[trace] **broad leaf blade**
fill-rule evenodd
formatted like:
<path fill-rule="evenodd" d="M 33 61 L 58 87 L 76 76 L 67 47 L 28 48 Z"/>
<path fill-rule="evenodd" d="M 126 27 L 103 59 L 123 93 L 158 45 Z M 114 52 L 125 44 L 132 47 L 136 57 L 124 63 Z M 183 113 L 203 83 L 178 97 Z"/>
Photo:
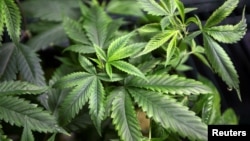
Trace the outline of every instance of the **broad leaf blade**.
<path fill-rule="evenodd" d="M 90 115 L 93 122 L 100 136 L 101 134 L 101 123 L 104 118 L 105 111 L 104 106 L 105 93 L 104 88 L 101 82 L 98 78 L 95 78 L 92 83 L 93 83 L 93 87 L 95 88 L 91 94 L 89 98 L 89 103 Z"/>
<path fill-rule="evenodd" d="M 21 76 L 23 80 L 33 83 L 37 85 L 41 85 L 41 86 L 45 85 L 45 82 L 44 73 L 40 64 L 40 60 L 35 52 L 29 47 L 22 44 L 21 44 L 18 49 L 18 58 L 17 60 L 18 64 L 18 68 L 20 71 L 20 76 Z"/>
<path fill-rule="evenodd" d="M 96 84 L 94 80 L 96 79 L 92 76 L 85 78 L 79 82 L 73 82 L 77 84 L 72 90 L 66 97 L 63 102 L 61 108 L 59 112 L 59 117 L 60 123 L 64 125 L 66 124 L 79 113 L 80 109 L 84 106 L 91 95 L 95 90 L 96 86 L 95 84 Z"/>
<path fill-rule="evenodd" d="M 210 27 L 218 24 L 228 16 L 232 13 L 232 12 L 237 6 L 239 2 L 239 0 L 227 0 L 227 2 L 226 0 L 222 6 L 221 6 L 216 10 L 215 10 L 206 22 L 205 27 Z"/>
<path fill-rule="evenodd" d="M 87 36 L 86 36 L 84 31 L 83 30 L 82 25 L 78 22 L 74 20 L 69 18 L 65 18 L 63 22 L 64 29 L 67 35 L 73 40 L 80 43 L 89 45 L 91 43 L 88 40 Z"/>
<path fill-rule="evenodd" d="M 81 66 L 88 72 L 93 74 L 97 73 L 96 72 L 95 66 L 91 63 L 93 62 L 89 62 L 91 61 L 82 55 L 79 55 L 78 59 L 80 63 Z"/>
<path fill-rule="evenodd" d="M 55 118 L 45 111 L 38 107 L 34 104 L 30 104 L 28 101 L 14 97 L 8 96 L 2 96 L 4 97 L 0 97 L 0 119 L 1 119 L 13 125 L 14 124 L 18 126 L 24 126 L 26 121 L 29 126 L 30 130 L 32 130 L 42 132 L 52 132 L 59 131 L 59 127 L 58 126 Z"/>
<path fill-rule="evenodd" d="M 125 35 L 116 39 L 112 42 L 108 48 L 107 54 L 109 62 L 110 61 L 112 61 L 112 57 L 115 57 L 115 53 L 126 46 L 129 40 L 133 35 L 133 33 L 132 33 Z"/>
<path fill-rule="evenodd" d="M 18 43 L 20 39 L 21 29 L 21 15 L 19 10 L 14 0 L 2 0 L 2 4 L 3 15 L 0 16 L 3 16 L 8 33 L 15 44 L 19 44 Z"/>
<path fill-rule="evenodd" d="M 45 87 L 40 87 L 36 85 L 31 84 L 26 82 L 16 81 L 5 81 L 0 83 L 0 95 L 2 96 L 13 95 L 30 94 L 41 94 L 41 93 L 46 91 L 48 89 Z"/>
<path fill-rule="evenodd" d="M 131 86 L 138 87 L 148 89 L 154 91 L 165 93 L 176 94 L 182 95 L 199 94 L 206 94 L 211 92 L 210 88 L 198 81 L 196 81 L 192 79 L 188 79 L 184 77 L 180 77 L 176 75 L 169 75 L 163 74 L 165 75 L 154 75 L 148 76 L 146 77 L 148 81 L 146 81 L 142 79 L 136 78 L 129 82 L 131 83 L 127 84 Z"/>
<path fill-rule="evenodd" d="M 138 2 L 142 8 L 144 10 L 150 14 L 158 16 L 163 16 L 168 14 L 166 10 L 162 7 L 154 0 L 138 0 Z"/>
<path fill-rule="evenodd" d="M 130 45 L 129 45 L 118 49 L 114 52 L 112 56 L 109 56 L 109 61 L 113 61 L 123 59 L 128 57 L 132 57 L 136 55 L 136 53 L 137 53 L 143 49 L 146 45 L 146 43 L 135 43 Z"/>
<path fill-rule="evenodd" d="M 241 97 L 239 91 L 239 77 L 235 68 L 231 60 L 227 54 L 220 45 L 216 42 L 210 37 L 208 35 L 204 34 L 203 36 L 204 38 L 204 42 L 205 52 L 210 63 L 211 63 L 212 67 L 217 74 L 218 72 L 218 74 L 230 88 L 234 88 L 237 91 L 239 99 L 241 99 Z"/>
<path fill-rule="evenodd" d="M 156 92 L 152 92 L 144 90 L 138 89 L 129 89 L 129 93 L 131 94 L 135 101 L 142 109 L 142 110 L 146 112 L 149 118 L 153 118 L 156 122 L 162 123 L 161 124 L 165 129 L 169 129 L 180 134 L 181 135 L 185 137 L 187 137 L 192 140 L 207 140 L 207 126 L 203 123 L 202 123 L 200 118 L 196 116 L 194 112 L 188 110 L 188 108 L 183 106 L 179 103 L 175 101 L 175 100 Z"/>
<path fill-rule="evenodd" d="M 88 12 L 85 17 L 86 19 L 84 25 L 84 27 L 86 31 L 90 41 L 91 41 L 93 45 L 96 45 L 102 48 L 105 47 L 105 43 L 108 36 L 106 30 L 107 32 L 107 28 L 108 22 L 109 24 L 111 20 L 110 19 L 103 10 L 103 9 L 99 7 L 93 6 Z"/>
<path fill-rule="evenodd" d="M 143 55 L 148 53 L 160 47 L 169 40 L 172 36 L 176 34 L 176 31 L 166 30 L 166 31 L 156 34 L 155 36 L 151 38 L 149 42 L 147 44 L 144 50 L 138 55 L 137 56 Z"/>
<path fill-rule="evenodd" d="M 233 26 L 234 25 L 228 25 L 216 26 L 206 29 L 206 33 L 211 36 L 216 40 L 220 42 L 227 43 L 235 43 L 241 39 L 245 34 L 247 29 L 245 28 L 247 27 L 246 20 L 244 17 L 239 23 Z"/>
<path fill-rule="evenodd" d="M 63 77 L 54 84 L 54 87 L 67 88 L 73 87 L 79 85 L 81 85 L 81 82 L 85 80 L 87 78 L 92 76 L 91 74 L 84 72 L 75 72 L 70 74 L 69 74 Z"/>
<path fill-rule="evenodd" d="M 112 111 L 111 118 L 113 119 L 113 123 L 118 131 L 118 133 L 122 140 L 127 141 L 138 141 L 142 139 L 142 134 L 140 133 L 139 124 L 137 120 L 135 111 L 134 110 L 133 104 L 130 97 L 124 88 L 118 88 L 120 89 L 119 93 L 117 93 L 115 98 L 113 102 L 112 103 Z"/>
<path fill-rule="evenodd" d="M 114 61 L 110 63 L 110 64 L 118 69 L 127 73 L 133 75 L 140 77 L 144 79 L 146 79 L 143 73 L 137 68 L 131 64 L 124 61 Z"/>

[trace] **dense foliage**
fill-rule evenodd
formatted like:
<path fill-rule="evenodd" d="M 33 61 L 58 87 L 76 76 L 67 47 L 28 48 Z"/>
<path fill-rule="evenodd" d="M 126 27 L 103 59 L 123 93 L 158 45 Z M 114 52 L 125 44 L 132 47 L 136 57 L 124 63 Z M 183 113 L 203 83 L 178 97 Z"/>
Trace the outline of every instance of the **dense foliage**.
<path fill-rule="evenodd" d="M 61 0 L 26 0 L 20 6 L 27 17 L 22 17 L 18 5 L 12 0 L 0 0 L 0 37 L 7 32 L 12 42 L 0 43 L 0 139 L 5 141 L 11 138 L 5 135 L 5 129 L 2 125 L 9 124 L 23 129 L 20 139 L 24 141 L 39 140 L 34 133 L 39 132 L 44 135 L 45 140 L 56 140 L 57 135 L 67 135 L 81 131 L 86 128 L 94 126 L 99 136 L 105 136 L 105 130 L 116 130 L 118 136 L 109 139 L 117 138 L 127 141 L 152 140 L 180 140 L 185 138 L 189 140 L 207 140 L 207 124 L 237 124 L 237 117 L 230 108 L 222 114 L 220 110 L 220 95 L 208 78 L 200 76 L 196 79 L 188 78 L 183 72 L 191 68 L 184 63 L 191 55 L 196 57 L 220 76 L 230 89 L 236 90 L 240 99 L 239 81 L 237 72 L 230 58 L 220 44 L 230 44 L 235 43 L 243 37 L 246 31 L 246 21 L 243 10 L 242 18 L 236 25 L 224 25 L 220 24 L 237 6 L 240 0 L 228 0 L 216 10 L 212 14 L 203 24 L 197 15 L 186 15 L 197 8 L 186 8 L 180 0 L 146 0 L 130 1 L 114 0 L 107 3 L 100 3 L 95 0 L 86 2 Z M 52 75 L 48 75 L 47 71 L 43 68 L 41 63 L 42 59 L 37 55 L 39 51 L 54 47 L 60 48 L 62 56 L 56 58 L 61 61 L 61 65 L 54 70 Z M 122 17 L 112 16 L 112 12 L 121 15 L 128 15 L 135 14 L 142 22 L 129 29 L 122 27 L 128 23 Z M 21 29 L 21 18 L 34 19 L 26 27 L 29 31 Z M 147 115 L 143 117 L 149 124 L 144 130 L 138 115 Z M 196 42 L 197 37 L 203 37 L 203 45 Z M 189 31 L 190 26 L 196 26 L 195 30 Z M 31 33 L 35 35 L 25 38 Z M 119 9 L 122 5 L 124 9 Z"/>

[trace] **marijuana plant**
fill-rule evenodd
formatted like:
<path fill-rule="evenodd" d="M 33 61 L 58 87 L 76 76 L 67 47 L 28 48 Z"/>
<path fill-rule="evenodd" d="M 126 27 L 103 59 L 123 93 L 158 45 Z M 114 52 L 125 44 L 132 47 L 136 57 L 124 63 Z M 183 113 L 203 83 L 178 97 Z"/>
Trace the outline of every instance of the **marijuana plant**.
<path fill-rule="evenodd" d="M 5 122 L 23 127 L 22 140 L 35 140 L 32 131 L 53 133 L 53 135 L 49 134 L 50 140 L 55 140 L 58 133 L 67 134 L 83 128 L 87 128 L 92 122 L 100 137 L 105 133 L 106 124 L 110 119 L 121 140 L 129 141 L 148 140 L 179 140 L 183 139 L 196 140 L 207 140 L 207 124 L 224 123 L 227 114 L 234 114 L 231 109 L 221 115 L 219 94 L 215 87 L 206 78 L 193 79 L 189 78 L 182 73 L 187 67 L 185 63 L 190 56 L 194 55 L 221 77 L 229 87 L 236 90 L 240 99 L 239 81 L 237 73 L 232 62 L 219 43 L 229 44 L 237 42 L 243 37 L 246 31 L 246 22 L 243 9 L 242 19 L 236 25 L 218 25 L 238 6 L 239 0 L 228 0 L 216 10 L 212 14 L 204 24 L 197 16 L 186 15 L 196 8 L 186 8 L 180 0 L 138 0 L 137 2 L 146 15 L 157 17 L 155 22 L 139 26 L 132 30 L 121 30 L 125 20 L 110 16 L 106 11 L 106 4 L 100 4 L 95 0 L 89 2 L 69 3 L 65 1 L 54 0 L 49 2 L 57 6 L 69 8 L 62 13 L 58 10 L 49 14 L 38 10 L 34 14 L 34 9 L 26 7 L 30 4 L 39 5 L 46 1 L 29 1 L 22 5 L 32 12 L 34 17 L 40 18 L 42 24 L 51 25 L 49 29 L 42 29 L 40 34 L 23 44 L 20 38 L 20 31 L 21 17 L 17 6 L 13 0 L 0 0 L 0 28 L 0 35 L 4 32 L 5 27 L 14 43 L 5 43 L 0 46 L 0 119 Z M 43 70 L 40 64 L 40 59 L 35 52 L 41 49 L 45 49 L 50 43 L 65 40 L 67 34 L 69 45 L 63 51 L 63 57 L 57 57 L 62 63 L 49 80 L 45 79 Z M 150 125 L 148 133 L 143 134 L 137 116 L 139 111 L 147 115 Z M 34 105 L 37 101 L 30 102 L 24 95 L 28 94 L 39 95 L 40 105 Z M 76 16 L 72 9 L 79 5 L 80 17 Z M 2 129 L 0 124 L 0 139 L 7 140 Z M 199 44 L 196 39 L 201 36 L 204 44 Z M 190 26 L 196 26 L 196 30 L 189 31 Z M 238 123 L 235 118 L 229 123 Z M 109 11 L 117 8 L 108 7 Z M 112 1 L 113 5 L 120 4 Z M 56 12 L 61 16 L 54 16 Z M 52 38 L 46 39 L 49 34 Z"/>

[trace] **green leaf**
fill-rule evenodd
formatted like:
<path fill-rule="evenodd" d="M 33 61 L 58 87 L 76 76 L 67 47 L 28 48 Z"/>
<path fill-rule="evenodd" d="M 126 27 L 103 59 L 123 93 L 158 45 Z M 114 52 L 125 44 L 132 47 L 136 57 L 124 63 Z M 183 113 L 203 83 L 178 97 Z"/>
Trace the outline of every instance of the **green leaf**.
<path fill-rule="evenodd" d="M 241 100 L 240 92 L 239 87 L 239 78 L 236 70 L 231 60 L 227 54 L 219 44 L 212 39 L 212 38 L 205 34 L 203 34 L 204 40 L 205 53 L 206 53 L 208 59 L 212 66 L 212 67 L 216 73 L 220 74 L 219 75 L 230 88 L 234 88 L 237 91 L 239 99 Z"/>
<path fill-rule="evenodd" d="M 151 24 L 147 24 L 137 29 L 141 35 L 142 34 L 155 33 L 159 33 L 161 31 L 161 27 L 159 23 L 149 23 Z"/>
<path fill-rule="evenodd" d="M 107 15 L 103 10 L 103 9 L 99 7 L 93 6 L 88 12 L 85 17 L 86 19 L 84 25 L 84 27 L 87 33 L 87 35 L 92 43 L 94 45 L 98 46 L 102 48 L 106 46 L 106 41 L 108 36 L 110 36 L 111 35 L 107 35 L 107 27 L 111 20 L 110 19 Z"/>
<path fill-rule="evenodd" d="M 108 82 L 114 82 L 123 80 L 125 77 L 124 75 L 115 73 L 112 73 L 112 80 L 109 75 L 108 77 L 108 74 L 104 73 L 98 73 L 97 75 L 100 80 Z"/>
<path fill-rule="evenodd" d="M 136 56 L 138 56 L 146 54 L 160 47 L 170 39 L 171 39 L 171 37 L 175 35 L 178 32 L 174 30 L 167 30 L 161 33 L 156 34 L 155 36 L 151 38 L 149 42 L 147 44 L 144 50 L 140 53 L 138 53 L 140 54 Z"/>
<path fill-rule="evenodd" d="M 183 23 L 185 20 L 185 8 L 183 3 L 179 0 L 175 0 L 175 3 L 177 7 L 179 13 Z"/>
<path fill-rule="evenodd" d="M 81 84 L 82 81 L 86 81 L 84 80 L 92 76 L 93 75 L 85 72 L 75 72 L 70 74 L 69 74 L 63 77 L 54 84 L 53 87 L 64 88 L 70 88 Z"/>
<path fill-rule="evenodd" d="M 193 111 L 189 111 L 187 107 L 183 106 L 175 100 L 156 92 L 152 92 L 144 90 L 138 89 L 129 89 L 129 92 L 132 96 L 137 104 L 141 107 L 143 111 L 145 111 L 148 117 L 161 124 L 165 129 L 169 129 L 175 132 L 176 132 L 184 137 L 187 137 L 192 140 L 207 140 L 207 126 L 203 123 L 202 123 L 200 118 L 196 116 L 194 112 Z"/>
<path fill-rule="evenodd" d="M 27 101 L 26 100 L 15 97 L 7 96 L 1 96 L 0 99 L 0 119 L 11 124 L 11 125 L 15 124 L 17 126 L 24 126 L 26 121 L 29 128 L 31 130 L 42 132 L 53 132 L 61 130 L 58 126 L 57 123 L 56 119 L 47 112 L 38 107 L 34 104 L 32 104 Z"/>
<path fill-rule="evenodd" d="M 106 72 L 111 80 L 112 80 L 112 69 L 111 64 L 107 63 L 105 65 Z"/>
<path fill-rule="evenodd" d="M 144 10 L 150 14 L 158 16 L 163 16 L 168 14 L 167 11 L 156 2 L 154 1 L 156 0 L 138 0 L 138 2 L 142 8 Z"/>
<path fill-rule="evenodd" d="M 41 94 L 41 93 L 46 91 L 47 89 L 47 87 L 40 87 L 36 85 L 31 84 L 26 82 L 16 81 L 5 81 L 0 83 L 0 95 L 2 96 L 13 95 L 30 94 Z"/>
<path fill-rule="evenodd" d="M 81 66 L 88 72 L 93 74 L 97 73 L 96 72 L 95 66 L 91 63 L 93 62 L 89 62 L 91 61 L 82 55 L 79 55 L 78 59 L 80 63 Z"/>
<path fill-rule="evenodd" d="M 63 80 L 59 80 L 60 85 L 56 85 L 58 84 L 57 82 L 55 86 L 68 87 L 69 85 L 74 86 L 73 84 L 74 82 L 75 86 L 71 91 L 65 98 L 62 104 L 61 108 L 59 112 L 59 119 L 60 123 L 64 125 L 66 124 L 79 113 L 80 109 L 84 106 L 91 95 L 95 90 L 96 88 L 96 80 L 94 76 L 86 76 L 86 74 L 82 72 L 83 73 L 73 73 L 61 79 Z"/>
<path fill-rule="evenodd" d="M 89 42 L 87 37 L 84 31 L 83 30 L 82 25 L 78 22 L 74 20 L 67 17 L 65 19 L 64 17 L 63 23 L 64 29 L 67 35 L 73 40 L 80 43 L 90 45 L 90 42 Z"/>
<path fill-rule="evenodd" d="M 45 81 L 44 74 L 43 70 L 40 64 L 40 60 L 35 52 L 29 47 L 25 45 L 21 44 L 18 48 L 19 49 L 17 53 L 18 57 L 17 62 L 18 68 L 20 71 L 20 75 L 23 80 L 42 86 L 45 85 Z"/>
<path fill-rule="evenodd" d="M 104 107 L 104 103 L 105 93 L 104 88 L 100 80 L 96 77 L 93 81 L 93 88 L 94 88 L 91 92 L 91 94 L 89 98 L 89 103 L 90 115 L 93 122 L 100 136 L 101 134 L 101 123 L 104 118 L 105 111 Z"/>
<path fill-rule="evenodd" d="M 247 29 L 245 28 L 247 27 L 246 20 L 244 17 L 239 23 L 233 26 L 234 25 L 228 25 L 216 26 L 206 29 L 206 33 L 211 36 L 216 40 L 220 42 L 227 43 L 235 43 L 241 39 L 242 39 L 245 34 Z"/>
<path fill-rule="evenodd" d="M 108 61 L 113 61 L 123 59 L 128 57 L 132 57 L 134 56 L 142 50 L 146 45 L 146 43 L 133 43 L 135 44 L 128 45 L 118 49 L 114 52 L 112 56 L 109 56 Z"/>
<path fill-rule="evenodd" d="M 143 73 L 137 68 L 131 64 L 124 61 L 114 61 L 110 63 L 110 64 L 118 69 L 127 73 L 133 75 L 137 76 L 146 80 L 146 79 Z"/>
<path fill-rule="evenodd" d="M 144 15 L 143 13 L 138 5 L 138 3 L 134 0 L 135 1 L 128 0 L 130 1 L 118 0 L 113 1 L 115 0 L 111 1 L 110 1 L 107 6 L 107 10 L 109 13 L 116 14 L 126 15 L 130 16 L 143 17 Z"/>
<path fill-rule="evenodd" d="M 222 115 L 218 121 L 217 120 L 216 124 L 223 125 L 238 125 L 239 120 L 236 114 L 232 108 L 228 108 Z"/>
<path fill-rule="evenodd" d="M 14 0 L 1 0 L 1 4 L 3 9 L 0 9 L 4 11 L 3 12 L 1 16 L 3 16 L 4 21 L 7 28 L 8 34 L 9 34 L 11 39 L 13 40 L 15 44 L 19 44 L 18 43 L 20 39 L 21 31 L 21 15 L 19 9 L 16 4 Z"/>
<path fill-rule="evenodd" d="M 124 88 L 118 88 L 120 92 L 116 93 L 116 96 L 112 103 L 112 109 L 111 118 L 113 119 L 113 123 L 115 126 L 116 130 L 118 130 L 118 133 L 122 140 L 127 141 L 137 141 L 142 140 L 142 135 L 140 131 L 139 124 L 137 120 L 135 111 L 134 110 L 133 104 L 130 97 Z"/>
<path fill-rule="evenodd" d="M 47 140 L 50 141 L 55 141 L 56 135 L 56 133 L 55 133 Z"/>
<path fill-rule="evenodd" d="M 163 74 L 165 75 L 151 75 L 146 77 L 147 81 L 138 78 L 134 78 L 128 85 L 131 86 L 148 89 L 154 91 L 165 93 L 176 94 L 181 95 L 200 94 L 206 94 L 211 92 L 210 88 L 198 81 L 192 79 L 188 79 L 184 77 L 182 77 L 175 75 L 167 75 Z"/>
<path fill-rule="evenodd" d="M 30 131 L 29 126 L 26 118 L 25 117 L 25 122 L 23 132 L 21 137 L 21 141 L 35 141 L 34 137 L 31 130 Z"/>
<path fill-rule="evenodd" d="M 60 45 L 62 42 L 67 40 L 67 37 L 63 29 L 63 26 L 60 24 L 58 24 L 39 34 L 30 39 L 27 44 L 35 51 L 38 51 L 43 49 L 47 49 L 49 47 L 56 45 Z"/>
<path fill-rule="evenodd" d="M 64 53 L 66 51 L 70 51 L 78 53 L 85 54 L 95 53 L 95 49 L 91 46 L 79 44 L 74 44 L 76 45 L 71 45 L 64 49 Z"/>
<path fill-rule="evenodd" d="M 108 59 L 108 61 L 116 60 L 111 58 L 115 58 L 117 57 L 115 53 L 117 52 L 126 46 L 129 41 L 129 40 L 133 35 L 133 31 L 132 33 L 125 35 L 116 39 L 109 45 L 107 53 Z"/>
<path fill-rule="evenodd" d="M 16 48 L 14 44 L 12 43 L 5 43 L 0 48 L 0 80 L 4 80 L 8 81 L 10 80 L 14 80 L 16 79 L 16 75 L 18 71 L 17 65 L 17 58 L 15 54 L 16 54 Z"/>
<path fill-rule="evenodd" d="M 225 1 L 223 5 L 218 8 L 218 9 L 213 12 L 211 16 L 210 16 L 206 22 L 205 27 L 210 27 L 218 24 L 228 16 L 232 13 L 232 12 L 237 6 L 239 2 L 239 0 L 229 0 Z"/>
<path fill-rule="evenodd" d="M 52 21 L 59 22 L 63 20 L 63 17 L 67 16 L 68 17 L 74 18 L 78 17 L 78 15 L 75 9 L 76 8 L 78 8 L 78 3 L 77 1 L 59 0 L 44 1 L 36 0 L 28 0 L 21 3 L 21 5 L 22 9 L 26 15 L 44 20 L 48 21 Z"/>
<path fill-rule="evenodd" d="M 167 11 L 167 15 L 171 16 L 174 15 L 175 11 L 177 7 L 175 1 L 173 0 L 166 0 L 168 1 L 164 0 L 160 0 L 161 3 L 166 10 Z"/>
<path fill-rule="evenodd" d="M 106 61 L 106 57 L 107 59 L 106 54 L 104 51 L 101 47 L 97 46 L 94 45 L 94 48 L 98 57 L 99 57 L 103 60 Z"/>

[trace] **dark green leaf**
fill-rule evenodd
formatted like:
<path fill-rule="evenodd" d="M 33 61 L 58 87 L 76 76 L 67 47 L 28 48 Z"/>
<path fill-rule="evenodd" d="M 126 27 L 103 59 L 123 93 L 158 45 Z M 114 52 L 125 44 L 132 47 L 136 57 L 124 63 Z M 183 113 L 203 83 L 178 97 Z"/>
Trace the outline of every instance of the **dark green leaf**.
<path fill-rule="evenodd" d="M 23 132 L 21 137 L 21 141 L 35 141 L 34 137 L 31 130 L 29 128 L 28 122 L 26 118 L 25 117 L 25 122 Z"/>
<path fill-rule="evenodd" d="M 172 99 L 166 96 L 156 92 L 148 91 L 140 89 L 129 89 L 129 92 L 132 96 L 137 104 L 141 107 L 143 111 L 145 111 L 148 117 L 151 118 L 162 125 L 165 129 L 169 129 L 185 137 L 187 137 L 192 140 L 207 140 L 207 126 L 203 123 L 202 123 L 200 118 L 196 116 L 194 112 L 188 110 L 188 108 L 183 106 L 179 103 Z"/>
<path fill-rule="evenodd" d="M 139 78 L 136 78 L 128 84 L 130 86 L 138 87 L 160 92 L 166 93 L 183 95 L 198 94 L 206 94 L 211 92 L 210 88 L 198 81 L 196 81 L 192 79 L 188 79 L 184 77 L 180 77 L 176 75 L 167 75 L 163 74 L 165 75 L 151 75 L 146 77 L 147 81 L 144 80 Z"/>
<path fill-rule="evenodd" d="M 86 45 L 90 45 L 90 43 L 84 31 L 83 30 L 82 25 L 78 22 L 74 20 L 67 17 L 68 18 L 64 18 L 63 23 L 64 29 L 66 33 L 71 39 L 75 41 Z"/>
<path fill-rule="evenodd" d="M 42 132 L 53 132 L 61 130 L 58 126 L 55 118 L 48 113 L 48 112 L 41 109 L 42 108 L 37 107 L 37 105 L 29 103 L 28 101 L 14 97 L 8 96 L 2 96 L 4 97 L 0 97 L 0 119 L 1 119 L 13 125 L 14 124 L 18 126 L 24 126 L 26 121 L 29 128 L 31 130 Z"/>
<path fill-rule="evenodd" d="M 112 103 L 112 111 L 111 118 L 113 119 L 113 123 L 115 126 L 116 130 L 118 130 L 118 133 L 122 140 L 127 141 L 138 141 L 142 139 L 142 135 L 139 128 L 139 124 L 137 120 L 135 111 L 134 110 L 133 104 L 130 97 L 124 88 L 118 88 L 119 90 L 119 92 L 117 93 L 115 98 Z"/>
<path fill-rule="evenodd" d="M 86 45 L 78 44 L 74 44 L 76 45 L 71 45 L 64 49 L 64 51 L 70 51 L 83 54 L 95 53 L 95 51 L 94 47 Z"/>
<path fill-rule="evenodd" d="M 31 84 L 26 82 L 16 81 L 5 81 L 0 83 L 0 95 L 2 96 L 13 95 L 30 94 L 41 94 L 41 93 L 46 91 L 49 88 L 45 87 L 40 87 L 36 85 Z"/>
<path fill-rule="evenodd" d="M 237 72 L 231 60 L 227 54 L 220 45 L 216 42 L 210 37 L 208 35 L 204 34 L 204 42 L 205 50 L 207 57 L 213 68 L 215 72 L 219 74 L 219 75 L 230 88 L 234 88 L 238 92 L 238 96 L 240 100 L 241 98 L 239 91 L 239 81 Z"/>
<path fill-rule="evenodd" d="M 12 43 L 6 43 L 8 44 L 3 44 L 0 48 L 0 80 L 4 80 L 8 81 L 10 80 L 14 80 L 16 79 L 16 75 L 18 71 L 16 59 L 16 54 L 15 56 L 16 50 L 15 45 Z"/>

